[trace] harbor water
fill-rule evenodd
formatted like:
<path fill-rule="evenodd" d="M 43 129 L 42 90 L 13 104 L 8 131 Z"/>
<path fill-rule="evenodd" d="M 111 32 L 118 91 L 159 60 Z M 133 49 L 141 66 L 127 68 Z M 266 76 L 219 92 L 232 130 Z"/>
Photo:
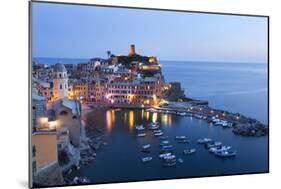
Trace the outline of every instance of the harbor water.
<path fill-rule="evenodd" d="M 221 127 L 211 126 L 205 121 L 194 118 L 160 113 L 151 113 L 140 110 L 125 109 L 121 110 L 94 110 L 88 114 L 86 125 L 89 129 L 98 126 L 105 127 L 106 141 L 108 144 L 98 151 L 96 159 L 86 166 L 74 172 L 73 175 L 78 176 L 86 176 L 94 183 L 129 181 L 138 180 L 191 177 L 217 175 L 251 173 L 268 171 L 268 136 L 260 137 L 246 137 L 234 135 L 230 129 L 225 129 Z M 267 98 L 267 64 L 218 63 L 176 62 L 163 61 L 161 62 L 166 81 L 180 81 L 187 95 L 193 98 L 208 100 L 211 107 L 224 109 L 228 111 L 239 112 L 243 114 L 257 119 L 267 124 L 268 119 Z M 161 161 L 158 157 L 159 151 L 159 140 L 153 134 L 152 130 L 146 130 L 146 137 L 138 137 L 134 125 L 139 124 L 146 126 L 152 122 L 159 122 L 160 128 L 174 147 L 174 153 L 184 160 L 182 164 L 178 164 L 174 167 L 163 167 Z M 223 144 L 232 146 L 237 152 L 236 157 L 228 159 L 221 159 L 208 152 L 203 146 L 197 143 L 197 139 L 205 137 L 212 138 L 213 140 L 222 142 Z M 187 144 L 179 144 L 173 139 L 177 135 L 186 135 L 191 142 Z M 148 154 L 141 152 L 141 146 L 145 144 L 151 144 L 151 152 Z M 195 154 L 184 156 L 182 150 L 194 148 L 197 150 Z M 152 161 L 145 163 L 141 162 L 141 157 L 149 156 L 153 157 Z"/>

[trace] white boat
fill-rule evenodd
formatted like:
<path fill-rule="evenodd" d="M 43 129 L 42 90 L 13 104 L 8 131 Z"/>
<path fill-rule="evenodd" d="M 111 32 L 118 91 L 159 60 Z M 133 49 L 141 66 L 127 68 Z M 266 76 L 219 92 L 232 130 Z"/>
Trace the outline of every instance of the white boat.
<path fill-rule="evenodd" d="M 163 146 L 162 147 L 163 150 L 168 150 L 173 148 L 173 145 L 165 145 Z"/>
<path fill-rule="evenodd" d="M 145 130 L 145 127 L 142 125 L 137 125 L 135 126 L 136 130 L 141 131 L 141 130 Z"/>
<path fill-rule="evenodd" d="M 192 154 L 196 152 L 196 149 L 186 149 L 188 150 L 184 150 L 183 153 L 184 155 L 188 155 Z"/>
<path fill-rule="evenodd" d="M 143 145 L 142 148 L 144 150 L 146 150 L 150 148 L 152 146 L 149 144 L 145 144 L 147 145 Z"/>
<path fill-rule="evenodd" d="M 162 130 L 158 129 L 153 131 L 155 133 L 162 132 Z"/>
<path fill-rule="evenodd" d="M 160 153 L 159 158 L 164 158 L 164 157 L 172 155 L 172 153 L 168 152 L 166 153 L 161 154 Z"/>
<path fill-rule="evenodd" d="M 212 147 L 208 150 L 213 153 L 216 152 L 228 150 L 232 149 L 231 148 L 231 146 L 223 146 L 219 147 Z"/>
<path fill-rule="evenodd" d="M 155 130 L 159 128 L 159 126 L 157 125 L 153 126 L 150 126 L 149 129 L 151 130 Z"/>
<path fill-rule="evenodd" d="M 168 156 L 164 156 L 163 159 L 167 161 L 175 159 L 177 157 L 174 155 L 170 155 Z"/>
<path fill-rule="evenodd" d="M 160 145 L 161 146 L 165 146 L 169 144 L 169 141 L 165 140 L 161 142 Z"/>
<path fill-rule="evenodd" d="M 162 136 L 163 134 L 163 132 L 158 132 L 154 133 L 154 136 Z"/>
<path fill-rule="evenodd" d="M 146 133 L 140 133 L 136 135 L 139 137 L 145 137 L 146 135 Z"/>
<path fill-rule="evenodd" d="M 186 116 L 188 114 L 185 112 L 179 112 L 178 115 L 182 116 Z"/>
<path fill-rule="evenodd" d="M 210 143 L 206 143 L 205 146 L 205 147 L 209 149 L 210 148 L 214 147 L 218 147 L 222 146 L 222 142 L 208 142 Z"/>
<path fill-rule="evenodd" d="M 181 140 L 186 139 L 188 138 L 185 136 L 175 136 L 176 141 L 177 140 Z"/>
<path fill-rule="evenodd" d="M 141 159 L 143 163 L 144 162 L 148 162 L 152 160 L 153 158 L 149 156 L 147 157 L 145 157 Z"/>
<path fill-rule="evenodd" d="M 200 144 L 204 144 L 212 141 L 212 139 L 208 138 L 202 138 L 204 139 L 199 139 L 196 141 Z"/>
<path fill-rule="evenodd" d="M 233 157 L 236 156 L 236 151 L 232 150 L 224 150 L 222 151 L 218 151 L 214 152 L 215 155 L 219 157 L 225 158 L 229 157 Z"/>
<path fill-rule="evenodd" d="M 178 162 L 181 163 L 183 163 L 183 159 L 182 158 L 178 158 Z"/>

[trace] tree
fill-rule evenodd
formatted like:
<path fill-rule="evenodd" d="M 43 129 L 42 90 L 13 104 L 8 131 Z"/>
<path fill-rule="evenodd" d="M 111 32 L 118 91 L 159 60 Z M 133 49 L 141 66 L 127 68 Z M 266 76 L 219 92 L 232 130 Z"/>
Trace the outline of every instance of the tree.
<path fill-rule="evenodd" d="M 110 58 L 111 52 L 110 50 L 107 50 L 106 53 L 108 57 L 109 58 Z"/>

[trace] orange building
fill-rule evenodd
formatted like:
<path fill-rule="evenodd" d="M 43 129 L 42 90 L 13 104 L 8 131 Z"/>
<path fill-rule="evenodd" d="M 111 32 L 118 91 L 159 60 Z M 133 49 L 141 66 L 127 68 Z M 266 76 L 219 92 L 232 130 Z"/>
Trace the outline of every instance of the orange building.
<path fill-rule="evenodd" d="M 32 142 L 34 150 L 34 157 L 36 164 L 36 169 L 39 169 L 44 167 L 50 164 L 58 161 L 57 139 L 57 132 L 55 131 L 39 131 L 41 132 L 37 132 L 33 133 L 32 138 Z"/>

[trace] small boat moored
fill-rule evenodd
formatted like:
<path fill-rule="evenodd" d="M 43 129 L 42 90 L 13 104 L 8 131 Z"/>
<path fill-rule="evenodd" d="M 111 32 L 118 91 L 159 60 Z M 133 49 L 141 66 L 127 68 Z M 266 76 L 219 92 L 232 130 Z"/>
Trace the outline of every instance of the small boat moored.
<path fill-rule="evenodd" d="M 140 131 L 145 130 L 145 127 L 142 125 L 137 125 L 135 126 L 136 130 Z"/>
<path fill-rule="evenodd" d="M 186 155 L 194 154 L 196 151 L 196 149 L 187 149 L 183 151 L 183 154 Z"/>
<path fill-rule="evenodd" d="M 212 141 L 212 139 L 208 138 L 202 138 L 204 139 L 199 139 L 196 141 L 200 144 L 205 144 Z"/>
<path fill-rule="evenodd" d="M 225 158 L 229 157 L 233 157 L 236 156 L 236 151 L 232 150 L 220 150 L 222 151 L 218 151 L 214 152 L 215 155 L 219 157 Z"/>
<path fill-rule="evenodd" d="M 143 163 L 144 162 L 148 162 L 152 160 L 153 158 L 150 156 L 146 157 L 145 157 L 141 159 Z"/>
<path fill-rule="evenodd" d="M 169 144 L 170 142 L 167 140 L 165 140 L 161 142 L 160 145 L 161 146 L 165 146 Z"/>
<path fill-rule="evenodd" d="M 185 136 L 175 136 L 175 140 L 180 140 L 187 139 L 187 137 Z"/>
<path fill-rule="evenodd" d="M 183 163 L 183 159 L 182 158 L 178 158 L 178 162 L 181 163 Z"/>
<path fill-rule="evenodd" d="M 154 133 L 154 136 L 162 136 L 163 134 L 163 132 L 158 132 Z"/>
<path fill-rule="evenodd" d="M 146 135 L 146 133 L 140 133 L 136 135 L 139 137 L 145 137 Z"/>

